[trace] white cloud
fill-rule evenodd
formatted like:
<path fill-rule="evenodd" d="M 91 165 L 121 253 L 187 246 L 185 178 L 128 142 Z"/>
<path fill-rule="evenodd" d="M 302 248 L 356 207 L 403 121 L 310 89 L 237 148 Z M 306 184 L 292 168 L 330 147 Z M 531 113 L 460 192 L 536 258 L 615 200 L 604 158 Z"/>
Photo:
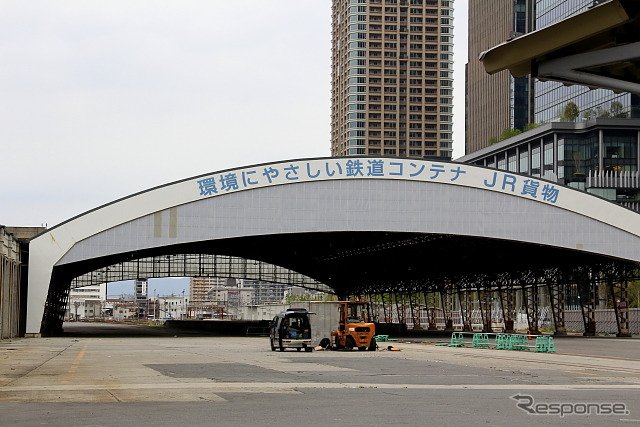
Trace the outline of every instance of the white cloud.
<path fill-rule="evenodd" d="M 330 1 L 279 0 L 234 2 L 218 0 L 196 1 L 162 1 L 6 0 L 0 3 L 0 156 L 0 224 L 29 226 L 48 222 L 50 226 L 105 203 L 154 186 L 208 172 L 250 164 L 293 158 L 327 156 L 330 152 Z"/>

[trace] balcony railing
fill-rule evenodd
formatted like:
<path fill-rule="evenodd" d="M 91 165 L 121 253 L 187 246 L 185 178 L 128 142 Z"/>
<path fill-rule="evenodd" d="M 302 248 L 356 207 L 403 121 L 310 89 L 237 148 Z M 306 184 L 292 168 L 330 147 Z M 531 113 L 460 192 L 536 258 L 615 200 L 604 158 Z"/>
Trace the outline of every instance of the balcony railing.
<path fill-rule="evenodd" d="M 611 171 L 589 171 L 586 181 L 586 188 L 640 188 L 640 172 L 635 172 L 625 171 L 621 172 Z"/>

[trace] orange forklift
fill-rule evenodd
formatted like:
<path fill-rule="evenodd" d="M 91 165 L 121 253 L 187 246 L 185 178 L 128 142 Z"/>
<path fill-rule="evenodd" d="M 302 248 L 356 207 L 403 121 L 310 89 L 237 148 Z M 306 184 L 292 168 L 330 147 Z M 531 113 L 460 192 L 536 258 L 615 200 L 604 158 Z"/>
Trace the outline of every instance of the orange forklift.
<path fill-rule="evenodd" d="M 342 301 L 337 303 L 339 304 L 339 326 L 337 331 L 330 331 L 334 341 L 334 349 L 350 349 L 357 348 L 362 351 L 366 350 L 375 351 L 377 347 L 375 336 L 375 325 L 370 320 L 369 302 L 360 302 Z"/>

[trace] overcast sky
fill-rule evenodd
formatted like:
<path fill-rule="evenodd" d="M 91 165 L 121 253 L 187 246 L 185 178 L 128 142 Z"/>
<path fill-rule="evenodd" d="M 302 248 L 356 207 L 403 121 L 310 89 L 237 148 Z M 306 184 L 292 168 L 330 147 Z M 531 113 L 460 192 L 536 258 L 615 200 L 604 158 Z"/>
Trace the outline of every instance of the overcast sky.
<path fill-rule="evenodd" d="M 158 185 L 218 170 L 264 162 L 330 155 L 330 0 L 252 0 L 243 2 L 223 0 L 107 0 L 0 0 L 0 224 L 11 226 L 51 226 L 103 204 Z M 454 158 L 464 155 L 464 65 L 466 61 L 466 0 L 456 0 Z"/>

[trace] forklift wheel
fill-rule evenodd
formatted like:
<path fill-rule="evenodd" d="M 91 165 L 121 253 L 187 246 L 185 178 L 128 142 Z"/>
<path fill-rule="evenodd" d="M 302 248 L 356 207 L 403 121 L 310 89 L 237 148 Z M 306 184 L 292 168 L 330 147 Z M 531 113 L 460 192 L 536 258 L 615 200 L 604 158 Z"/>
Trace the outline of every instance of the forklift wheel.
<path fill-rule="evenodd" d="M 350 350 L 357 346 L 356 345 L 354 338 L 351 336 L 347 336 L 346 343 L 346 347 Z"/>

